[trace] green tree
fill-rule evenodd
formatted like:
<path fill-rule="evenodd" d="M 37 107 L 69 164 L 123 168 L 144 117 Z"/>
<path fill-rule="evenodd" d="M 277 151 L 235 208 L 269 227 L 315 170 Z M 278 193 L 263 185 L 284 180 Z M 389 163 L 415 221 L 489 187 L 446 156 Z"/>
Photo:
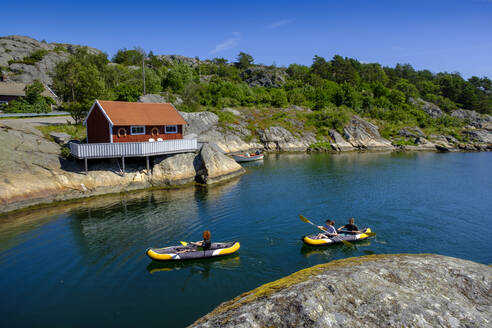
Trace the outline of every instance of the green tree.
<path fill-rule="evenodd" d="M 359 74 L 362 81 L 370 83 L 382 83 L 380 84 L 385 85 L 388 83 L 389 79 L 385 72 L 381 66 L 381 65 L 376 63 L 372 63 L 370 64 L 363 64 L 361 65 Z"/>
<path fill-rule="evenodd" d="M 195 71 L 189 66 L 183 63 L 179 63 L 172 66 L 168 71 L 165 77 L 162 82 L 162 85 L 164 89 L 168 88 L 172 90 L 177 92 L 182 91 L 185 85 L 190 82 L 197 80 Z"/>
<path fill-rule="evenodd" d="M 125 48 L 117 51 L 112 60 L 115 64 L 116 63 L 128 66 L 133 65 L 142 65 L 143 60 L 145 56 L 145 52 L 140 48 L 135 48 L 131 50 L 128 50 Z"/>
<path fill-rule="evenodd" d="M 301 65 L 295 64 L 290 64 L 286 71 L 290 78 L 294 80 L 299 80 L 305 82 L 308 80 L 310 71 L 308 66 Z"/>
<path fill-rule="evenodd" d="M 139 84 L 132 83 L 126 82 L 128 83 L 121 83 L 115 87 L 113 91 L 116 95 L 116 100 L 119 101 L 137 102 L 139 96 L 142 95 L 142 88 Z"/>
<path fill-rule="evenodd" d="M 249 54 L 242 52 L 240 52 L 237 57 L 237 60 L 236 65 L 239 69 L 243 69 L 243 70 L 253 65 L 254 60 L 252 56 Z"/>
<path fill-rule="evenodd" d="M 395 86 L 396 89 L 404 93 L 407 98 L 411 97 L 415 98 L 419 96 L 419 93 L 416 87 L 411 83 L 407 80 L 403 78 L 399 80 Z"/>
<path fill-rule="evenodd" d="M 45 88 L 43 84 L 38 80 L 34 80 L 32 84 L 28 85 L 24 88 L 25 94 L 25 98 L 26 102 L 32 105 L 36 103 L 41 101 L 43 98 L 42 93 L 44 92 Z"/>
<path fill-rule="evenodd" d="M 348 58 L 344 58 L 336 54 L 330 62 L 330 69 L 332 78 L 331 79 L 340 84 L 345 82 L 356 85 L 360 83 L 360 77 L 357 71 L 354 67 L 352 62 Z"/>
<path fill-rule="evenodd" d="M 323 57 L 315 55 L 313 59 L 313 62 L 311 66 L 311 72 L 315 74 L 324 79 L 331 79 L 332 77 L 330 63 L 326 61 Z"/>

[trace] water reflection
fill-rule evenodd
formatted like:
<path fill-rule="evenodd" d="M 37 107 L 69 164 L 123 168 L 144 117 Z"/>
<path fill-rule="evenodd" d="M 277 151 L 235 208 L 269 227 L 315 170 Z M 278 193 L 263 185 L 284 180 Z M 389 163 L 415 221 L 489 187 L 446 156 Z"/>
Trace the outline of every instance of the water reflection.
<path fill-rule="evenodd" d="M 189 272 L 193 275 L 200 275 L 204 279 L 208 279 L 212 269 L 223 269 L 228 270 L 240 267 L 240 257 L 236 254 L 232 254 L 230 255 L 218 258 L 212 258 L 204 259 L 173 262 L 163 262 L 151 261 L 147 267 L 147 271 L 151 274 L 174 271 L 177 270 L 184 270 L 189 269 Z"/>

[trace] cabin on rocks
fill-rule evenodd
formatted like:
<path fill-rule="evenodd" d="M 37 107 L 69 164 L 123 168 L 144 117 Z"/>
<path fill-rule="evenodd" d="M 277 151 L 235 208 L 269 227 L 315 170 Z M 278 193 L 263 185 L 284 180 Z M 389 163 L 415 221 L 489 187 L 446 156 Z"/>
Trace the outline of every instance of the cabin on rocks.
<path fill-rule="evenodd" d="M 174 107 L 168 103 L 150 103 L 128 102 L 95 100 L 84 121 L 87 133 L 87 140 L 86 144 L 73 142 L 69 143 L 71 153 L 75 158 L 84 159 L 87 174 L 87 159 L 94 158 L 121 158 L 124 173 L 124 157 L 146 157 L 147 171 L 149 167 L 149 156 L 197 151 L 197 139 L 187 139 L 183 137 L 183 128 L 187 123 Z"/>

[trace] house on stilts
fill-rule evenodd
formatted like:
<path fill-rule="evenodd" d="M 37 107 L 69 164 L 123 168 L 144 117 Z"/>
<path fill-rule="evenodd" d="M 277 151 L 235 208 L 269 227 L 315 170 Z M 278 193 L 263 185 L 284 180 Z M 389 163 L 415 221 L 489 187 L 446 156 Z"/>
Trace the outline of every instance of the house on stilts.
<path fill-rule="evenodd" d="M 146 157 L 147 171 L 149 168 L 149 156 L 153 156 L 197 151 L 197 139 L 183 139 L 183 128 L 187 123 L 174 107 L 168 103 L 144 103 L 96 100 L 89 111 L 84 121 L 87 133 L 87 143 L 77 143 L 73 142 L 69 143 L 71 155 L 79 159 L 84 159 L 86 174 L 88 170 L 87 160 L 99 158 L 121 158 L 123 171 L 125 170 L 125 157 Z"/>

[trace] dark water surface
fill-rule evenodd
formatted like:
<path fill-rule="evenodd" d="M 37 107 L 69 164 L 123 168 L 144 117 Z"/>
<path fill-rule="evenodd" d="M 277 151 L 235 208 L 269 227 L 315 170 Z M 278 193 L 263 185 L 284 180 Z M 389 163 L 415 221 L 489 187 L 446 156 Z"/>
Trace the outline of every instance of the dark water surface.
<path fill-rule="evenodd" d="M 180 327 L 189 324 L 221 303 L 246 291 L 304 268 L 335 259 L 376 253 L 436 253 L 492 264 L 492 153 L 369 153 L 361 154 L 270 155 L 261 163 L 247 164 L 248 173 L 240 178 L 218 186 L 157 191 L 98 198 L 79 203 L 34 211 L 13 217 L 0 217 L 0 327 L 62 326 L 83 327 L 98 325 L 125 327 L 143 326 Z M 145 255 L 146 248 L 178 244 L 180 240 L 190 241 L 199 239 L 204 228 L 212 231 L 212 241 L 241 241 L 239 254 L 217 260 L 204 260 L 171 265 L 153 263 Z M 328 217 L 335 219 L 337 227 L 353 215 L 360 226 L 370 226 L 378 237 L 358 244 L 357 250 L 341 246 L 317 249 L 304 246 L 299 238 L 316 230 L 298 219 L 299 213 L 320 224 Z"/>

